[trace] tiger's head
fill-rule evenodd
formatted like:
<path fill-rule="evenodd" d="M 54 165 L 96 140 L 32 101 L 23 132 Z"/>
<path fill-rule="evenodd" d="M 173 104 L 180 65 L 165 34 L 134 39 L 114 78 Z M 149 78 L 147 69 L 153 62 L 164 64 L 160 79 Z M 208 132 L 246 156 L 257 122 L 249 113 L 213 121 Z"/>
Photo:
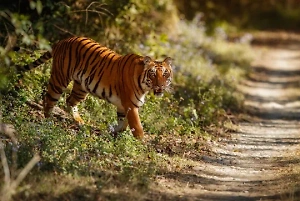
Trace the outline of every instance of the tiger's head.
<path fill-rule="evenodd" d="M 145 72 L 143 83 L 145 84 L 148 91 L 153 90 L 154 94 L 155 95 L 160 97 L 163 96 L 164 91 L 168 90 L 170 87 L 172 79 L 173 73 L 171 64 L 172 60 L 169 56 L 163 61 L 161 62 L 152 60 L 150 57 L 146 56 L 143 59 L 144 66 Z"/>

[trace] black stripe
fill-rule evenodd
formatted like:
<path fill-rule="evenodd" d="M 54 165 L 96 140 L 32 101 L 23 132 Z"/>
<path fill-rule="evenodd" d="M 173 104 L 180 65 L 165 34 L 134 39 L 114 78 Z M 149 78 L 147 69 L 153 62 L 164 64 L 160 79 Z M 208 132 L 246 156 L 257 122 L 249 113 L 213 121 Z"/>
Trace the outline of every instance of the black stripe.
<path fill-rule="evenodd" d="M 88 84 L 90 77 L 89 75 L 85 80 L 84 83 L 86 88 L 88 89 Z"/>
<path fill-rule="evenodd" d="M 142 89 L 140 79 L 141 75 L 140 75 L 136 78 L 137 79 L 133 79 L 133 83 L 134 91 L 138 93 L 136 94 L 140 94 L 140 95 L 144 94 L 144 90 Z M 137 81 L 137 85 L 135 81 L 135 80 Z M 135 68 L 137 67 L 135 66 L 134 66 Z"/>
<path fill-rule="evenodd" d="M 102 47 L 100 44 L 94 51 L 93 53 L 99 53 L 98 50 L 99 49 L 103 48 Z M 98 57 L 96 56 L 99 54 L 95 54 L 94 58 L 90 63 L 91 65 L 95 62 Z"/>
<path fill-rule="evenodd" d="M 109 99 L 112 95 L 112 89 L 110 84 L 109 93 Z"/>
<path fill-rule="evenodd" d="M 117 65 L 116 66 L 117 70 L 117 74 L 116 72 L 118 78 L 123 76 L 122 75 L 120 72 L 121 71 L 120 67 L 121 69 L 120 64 L 121 63 L 123 58 L 121 55 L 118 59 Z M 121 91 L 121 86 L 119 83 L 118 87 L 116 84 L 115 87 L 116 95 L 119 96 L 119 92 Z"/>
<path fill-rule="evenodd" d="M 87 56 L 85 55 L 89 53 L 90 49 L 94 48 L 93 47 L 98 45 L 99 44 L 95 43 L 93 44 L 87 48 L 83 55 L 83 57 Z M 91 42 L 89 43 L 87 43 L 87 45 L 91 43 L 93 43 Z M 87 60 L 89 60 L 88 58 Z"/>
<path fill-rule="evenodd" d="M 96 91 L 98 87 L 104 73 L 103 70 L 105 68 L 101 68 L 101 71 L 99 71 L 103 73 L 99 76 L 97 83 L 95 85 L 93 90 L 91 91 L 95 94 Z"/>
<path fill-rule="evenodd" d="M 102 98 L 105 98 L 105 88 L 103 88 L 102 95 L 101 93 Z"/>
<path fill-rule="evenodd" d="M 80 51 L 81 47 L 80 43 L 79 43 L 75 50 L 75 54 L 76 60 L 74 68 L 76 68 L 79 64 L 81 60 L 80 55 Z M 76 75 L 79 76 L 79 73 Z"/>
<path fill-rule="evenodd" d="M 95 63 L 96 64 L 90 67 L 92 70 L 91 69 L 90 74 L 89 78 L 92 74 L 93 76 L 94 78 L 95 73 L 98 68 L 96 67 L 100 66 L 99 67 L 101 66 L 97 64 L 100 64 L 101 62 L 101 60 L 99 60 Z M 97 55 L 96 58 L 98 58 Z M 89 84 L 91 83 L 90 81 Z"/>
<path fill-rule="evenodd" d="M 59 100 L 54 98 L 48 93 L 46 95 L 49 100 L 53 102 L 57 102 Z"/>
<path fill-rule="evenodd" d="M 53 55 L 54 59 L 53 60 L 52 67 L 57 66 L 55 67 L 59 70 L 55 71 L 56 78 L 60 85 L 65 87 L 67 87 L 62 84 L 62 81 L 66 79 L 66 78 L 63 71 L 64 66 L 64 62 L 66 59 L 66 47 L 65 49 L 66 44 L 65 41 L 61 41 L 56 45 L 54 50 L 53 51 Z M 54 74 L 54 71 L 51 73 Z"/>
<path fill-rule="evenodd" d="M 135 95 L 136 100 L 142 103 L 144 103 L 137 97 L 136 93 L 134 93 Z"/>
<path fill-rule="evenodd" d="M 144 75 L 143 79 L 141 80 L 143 81 L 146 79 L 144 78 L 149 76 L 148 75 L 149 70 L 145 72 Z"/>
<path fill-rule="evenodd" d="M 79 51 L 79 55 L 77 55 L 80 59 L 78 65 L 74 66 L 75 69 L 76 67 L 78 71 L 77 76 L 81 81 L 83 74 L 83 70 L 86 63 L 85 54 L 86 56 L 87 51 L 82 52 L 84 48 L 90 44 L 91 43 L 93 42 L 88 42 L 84 44 L 82 44 L 82 43 L 78 45 L 81 46 L 81 47 Z"/>
<path fill-rule="evenodd" d="M 67 69 L 68 74 L 69 76 L 73 75 L 71 74 L 71 70 L 72 66 L 71 68 L 72 58 L 72 53 L 73 47 L 72 49 L 73 42 L 76 40 L 72 41 L 66 44 L 68 47 L 69 45 L 69 48 L 65 47 L 65 49 L 64 47 L 65 51 L 69 50 L 69 57 L 68 57 L 69 59 Z M 74 66 L 73 68 L 75 68 Z"/>
<path fill-rule="evenodd" d="M 113 59 L 116 55 L 113 55 L 110 59 L 108 63 L 107 68 L 109 67 Z M 113 68 L 114 70 L 114 65 L 112 65 L 110 69 L 110 73 L 111 75 Z"/>
<path fill-rule="evenodd" d="M 122 82 L 124 85 L 125 82 L 124 81 L 125 73 L 124 75 L 124 70 L 126 66 L 126 64 L 133 55 L 134 57 L 134 54 L 129 54 L 131 55 L 127 56 L 127 58 L 124 63 L 123 65 L 121 62 L 121 66 L 119 67 L 121 67 L 121 71 L 120 74 L 122 77 Z M 123 59 L 122 60 L 123 62 Z"/>
<path fill-rule="evenodd" d="M 59 73 L 61 71 L 58 71 L 56 78 L 56 80 L 59 85 L 64 87 L 65 88 L 68 86 L 65 86 L 64 81 L 66 78 L 63 74 L 63 72 Z"/>
<path fill-rule="evenodd" d="M 104 72 L 104 67 L 102 65 L 103 61 L 105 61 L 108 56 L 114 52 L 111 52 L 108 54 L 102 59 L 100 65 L 99 63 L 99 67 L 101 67 L 101 69 L 98 74 L 97 76 L 99 76 L 99 78 L 96 84 L 95 85 L 93 91 L 92 89 L 93 93 L 95 93 L 98 87 L 100 82 L 101 82 L 102 77 L 105 71 Z"/>
<path fill-rule="evenodd" d="M 99 52 L 99 57 L 104 58 L 100 56 L 102 55 L 100 54 L 102 54 L 107 51 L 112 51 L 110 49 L 106 48 L 100 51 Z"/>
<path fill-rule="evenodd" d="M 138 85 L 140 89 L 141 89 L 143 93 L 145 93 L 141 85 L 142 80 L 141 79 L 141 75 L 139 75 L 138 78 Z"/>
<path fill-rule="evenodd" d="M 105 63 L 106 63 L 107 59 L 111 54 L 113 54 L 113 52 L 111 52 L 104 56 L 100 64 L 100 67 L 104 68 L 105 67 Z M 103 63 L 103 66 L 102 66 L 102 63 Z M 104 62 L 104 63 L 103 62 Z M 99 75 L 99 74 L 98 74 Z"/>
<path fill-rule="evenodd" d="M 133 105 L 138 108 L 140 107 L 138 106 L 131 100 L 130 100 Z"/>
<path fill-rule="evenodd" d="M 116 96 L 119 96 L 118 89 L 117 91 L 117 86 L 115 84 L 114 90 L 115 88 Z"/>
<path fill-rule="evenodd" d="M 50 52 L 48 51 L 45 53 L 39 58 L 30 64 L 24 66 L 22 67 L 26 70 L 30 70 L 39 66 L 47 61 L 51 58 L 52 58 L 52 56 Z"/>
<path fill-rule="evenodd" d="M 76 95 L 74 96 L 80 99 L 83 99 L 85 97 L 86 93 L 82 94 L 81 94 L 74 90 L 72 90 L 72 95 Z"/>
<path fill-rule="evenodd" d="M 82 74 L 85 74 L 88 69 L 89 69 L 89 65 L 90 63 L 89 62 L 91 58 L 95 51 L 94 49 L 90 54 L 88 58 L 86 59 L 85 68 L 83 70 Z M 96 45 L 99 45 L 97 44 L 93 44 L 93 45 L 89 47 L 87 51 L 88 51 Z M 84 56 L 85 58 L 85 55 Z"/>
<path fill-rule="evenodd" d="M 103 61 L 104 63 L 107 58 L 111 53 L 112 52 L 109 53 L 103 57 L 98 67 L 102 69 L 101 70 L 98 74 L 98 77 L 100 75 L 104 68 L 102 65 Z"/>
<path fill-rule="evenodd" d="M 80 84 L 82 83 L 76 80 L 74 80 L 74 83 L 78 85 L 82 85 Z"/>
<path fill-rule="evenodd" d="M 85 81 L 85 85 L 88 89 L 88 87 L 94 79 L 95 73 L 91 74 L 90 75 Z"/>
<path fill-rule="evenodd" d="M 82 73 L 82 71 L 81 69 L 80 69 L 83 64 L 85 59 L 84 60 L 84 56 L 86 52 L 83 54 L 81 54 L 82 49 L 84 49 L 88 44 L 93 43 L 91 40 L 84 38 L 86 39 L 79 40 L 78 48 L 79 46 L 80 48 L 76 56 L 78 59 L 75 66 L 74 67 L 74 68 L 78 68 L 78 71 L 77 76 L 78 78 L 79 76 L 81 80 L 82 74 L 81 74 L 81 77 L 80 75 L 80 73 Z M 90 41 L 84 44 L 81 43 L 86 40 L 88 40 Z"/>
<path fill-rule="evenodd" d="M 135 97 L 137 100 L 138 101 L 142 103 L 143 103 L 138 97 L 134 91 Z"/>
<path fill-rule="evenodd" d="M 62 94 L 63 92 L 60 87 L 57 87 L 50 82 L 49 85 L 51 87 L 52 91 L 53 91 L 58 94 Z"/>
<path fill-rule="evenodd" d="M 88 93 L 86 91 L 81 89 L 78 89 L 76 90 L 82 93 Z"/>
<path fill-rule="evenodd" d="M 130 54 L 127 59 L 126 59 L 124 64 L 122 64 L 123 69 L 124 68 L 131 57 L 135 55 L 136 54 Z"/>
<path fill-rule="evenodd" d="M 125 118 L 127 116 L 123 113 L 117 112 L 117 117 Z"/>
<path fill-rule="evenodd" d="M 99 59 L 99 60 L 98 61 L 95 65 L 91 67 L 91 68 L 94 70 L 90 72 L 90 76 L 92 73 L 93 75 L 96 73 L 94 73 L 98 68 L 98 67 L 100 68 L 102 63 L 105 58 L 105 56 L 103 57 L 101 57 L 101 53 L 102 54 L 107 51 L 110 50 L 106 48 L 106 49 L 103 50 L 98 53 L 98 56 L 94 57 Z M 89 84 L 94 80 L 92 80 L 90 79 Z M 99 75 L 100 74 L 102 70 L 98 73 L 98 77 Z M 102 58 L 100 59 L 99 58 Z"/>

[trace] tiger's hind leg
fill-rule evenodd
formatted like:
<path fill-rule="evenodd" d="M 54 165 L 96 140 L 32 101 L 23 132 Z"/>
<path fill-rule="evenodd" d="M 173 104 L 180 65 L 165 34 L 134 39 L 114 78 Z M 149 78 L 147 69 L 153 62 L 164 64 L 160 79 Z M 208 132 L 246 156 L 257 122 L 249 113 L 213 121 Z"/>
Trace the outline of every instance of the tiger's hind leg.
<path fill-rule="evenodd" d="M 87 95 L 87 93 L 82 87 L 80 83 L 76 81 L 74 81 L 74 83 L 72 91 L 70 95 L 66 100 L 68 109 L 69 109 L 72 114 L 74 119 L 78 124 L 83 125 L 84 123 L 83 119 L 81 118 L 79 113 L 78 111 L 77 104 L 85 99 Z"/>
<path fill-rule="evenodd" d="M 48 86 L 47 91 L 44 97 L 43 104 L 44 111 L 44 115 L 46 118 L 50 117 L 50 114 L 53 109 L 54 106 L 59 99 L 61 95 L 63 92 L 64 87 L 57 85 L 55 85 L 53 79 L 50 79 Z"/>

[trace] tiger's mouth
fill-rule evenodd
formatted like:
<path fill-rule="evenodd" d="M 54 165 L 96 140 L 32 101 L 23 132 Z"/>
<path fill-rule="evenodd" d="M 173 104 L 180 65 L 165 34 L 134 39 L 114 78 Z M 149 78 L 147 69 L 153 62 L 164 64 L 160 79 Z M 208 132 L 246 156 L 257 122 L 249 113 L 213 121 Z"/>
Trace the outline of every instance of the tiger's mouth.
<path fill-rule="evenodd" d="M 162 97 L 164 93 L 162 92 L 165 92 L 161 89 L 156 89 L 158 90 L 153 90 L 154 95 L 158 97 Z"/>

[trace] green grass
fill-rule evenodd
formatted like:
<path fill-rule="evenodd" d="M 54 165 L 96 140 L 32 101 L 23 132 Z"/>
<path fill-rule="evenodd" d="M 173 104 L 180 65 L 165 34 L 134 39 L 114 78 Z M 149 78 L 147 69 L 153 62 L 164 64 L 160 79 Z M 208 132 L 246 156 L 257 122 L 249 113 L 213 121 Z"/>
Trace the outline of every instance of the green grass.
<path fill-rule="evenodd" d="M 202 155 L 209 151 L 206 141 L 215 139 L 224 133 L 224 128 L 230 121 L 227 116 L 228 112 L 237 111 L 242 108 L 242 96 L 236 92 L 236 85 L 238 81 L 247 70 L 251 57 L 249 46 L 240 44 L 231 44 L 216 37 L 208 38 L 201 29 L 197 28 L 196 24 L 188 24 L 180 23 L 177 34 L 173 36 L 150 34 L 146 43 L 132 46 L 132 51 L 155 58 L 162 58 L 166 55 L 174 57 L 174 73 L 173 92 L 165 94 L 163 98 L 156 98 L 153 94 L 148 95 L 146 103 L 141 109 L 140 114 L 146 136 L 143 142 L 136 140 L 128 130 L 122 133 L 115 139 L 111 136 L 110 127 L 116 124 L 115 107 L 110 104 L 91 96 L 80 105 L 80 112 L 87 124 L 80 127 L 74 123 L 69 115 L 56 115 L 47 119 L 43 118 L 42 111 L 31 103 L 40 104 L 50 73 L 50 63 L 26 73 L 19 84 L 15 85 L 14 81 L 6 87 L 6 91 L 2 95 L 2 103 L 0 107 L 2 114 L 2 122 L 13 124 L 18 132 L 19 144 L 17 148 L 18 158 L 18 167 L 22 168 L 32 157 L 36 153 L 41 155 L 42 159 L 31 172 L 18 190 L 14 200 L 93 200 L 97 199 L 114 200 L 143 200 L 155 176 L 166 171 L 175 170 L 177 171 L 189 165 L 182 162 L 182 158 L 190 157 L 196 160 L 201 159 Z M 68 89 L 57 104 L 62 110 L 66 109 L 64 103 L 69 91 Z M 11 164 L 11 147 L 9 140 L 5 140 L 7 156 Z M 16 62 L 26 62 L 27 56 L 15 58 Z"/>

